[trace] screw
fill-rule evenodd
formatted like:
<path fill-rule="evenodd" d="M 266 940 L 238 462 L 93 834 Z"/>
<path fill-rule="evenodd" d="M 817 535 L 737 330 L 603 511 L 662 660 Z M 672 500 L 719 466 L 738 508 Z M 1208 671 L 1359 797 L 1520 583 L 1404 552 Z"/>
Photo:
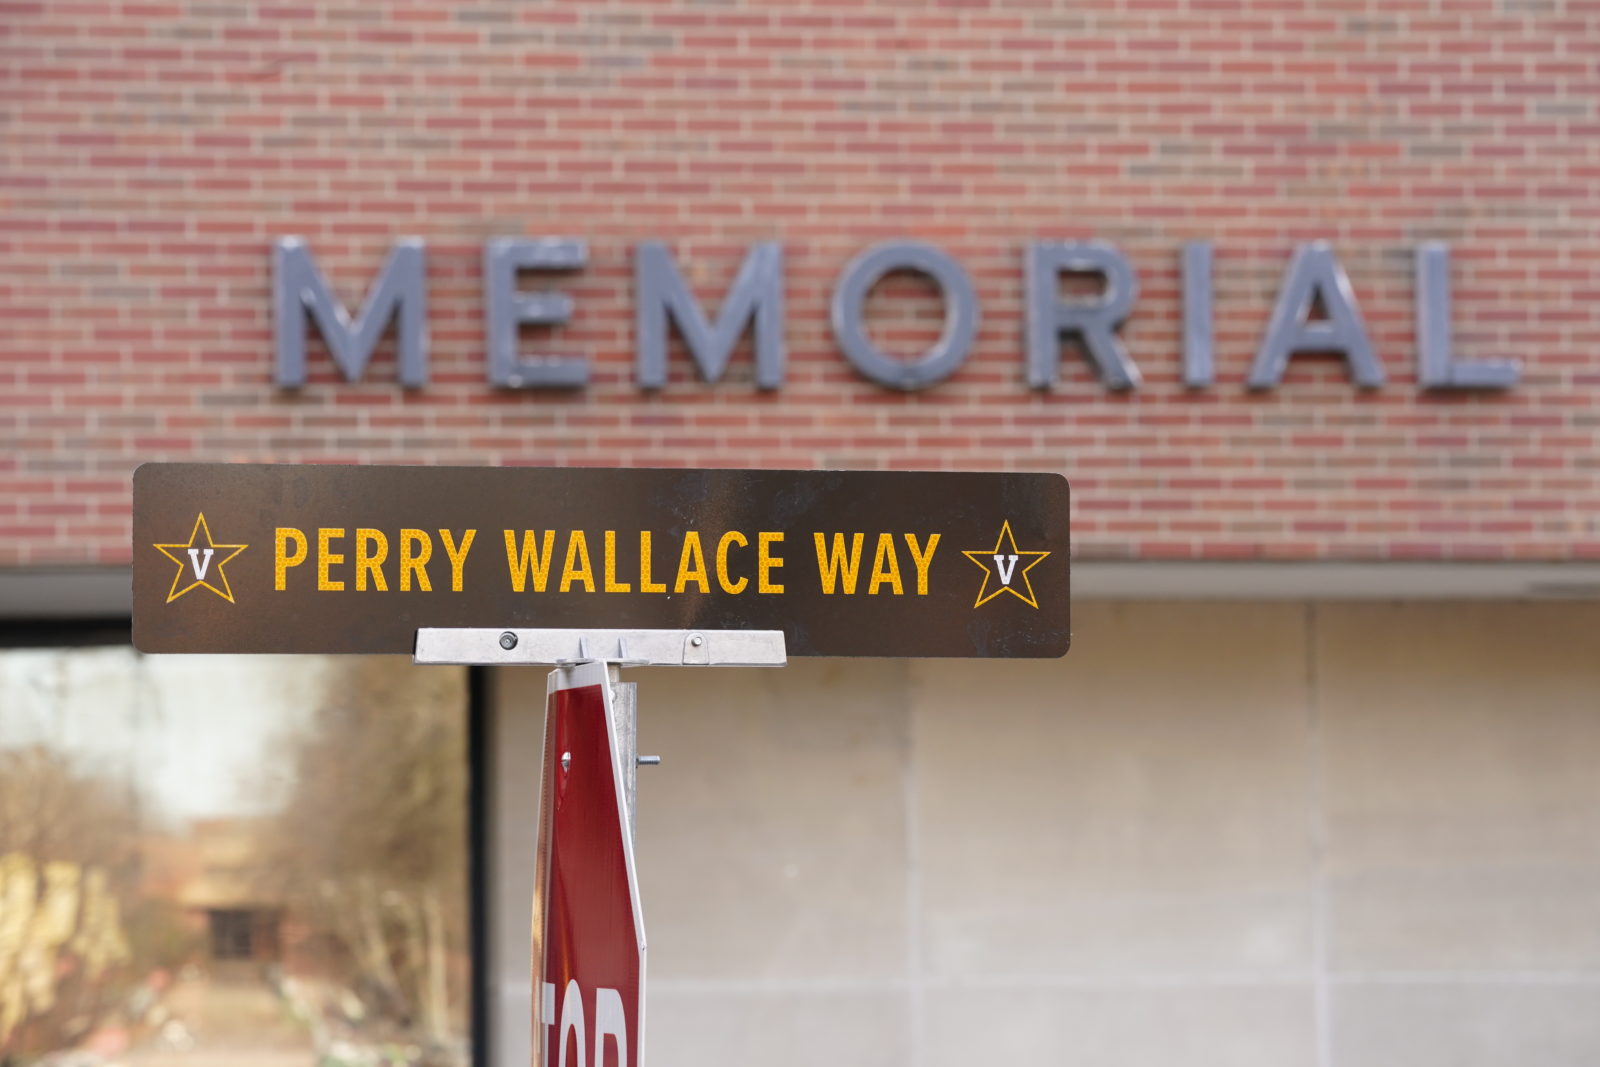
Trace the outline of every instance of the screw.
<path fill-rule="evenodd" d="M 704 643 L 704 636 L 698 633 L 690 635 L 689 642 L 692 647 L 701 647 Z"/>
<path fill-rule="evenodd" d="M 660 765 L 663 759 L 658 755 L 642 755 L 637 757 L 637 764 L 641 766 L 651 766 Z"/>
<path fill-rule="evenodd" d="M 563 771 L 569 770 L 572 758 L 572 757 L 570 752 L 563 752 L 560 760 L 560 764 Z"/>
<path fill-rule="evenodd" d="M 502 633 L 499 638 L 499 644 L 501 648 L 508 651 L 514 649 L 518 642 L 518 637 L 513 633 L 508 631 Z"/>

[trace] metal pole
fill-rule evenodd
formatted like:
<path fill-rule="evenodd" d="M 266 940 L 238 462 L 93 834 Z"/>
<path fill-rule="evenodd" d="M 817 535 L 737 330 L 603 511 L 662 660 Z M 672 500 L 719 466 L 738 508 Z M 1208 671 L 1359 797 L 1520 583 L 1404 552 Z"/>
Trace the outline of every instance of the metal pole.
<path fill-rule="evenodd" d="M 612 696 L 612 704 L 616 727 L 630 839 L 634 837 L 636 830 L 636 804 L 638 759 L 637 726 L 637 684 L 620 682 L 620 664 L 608 663 L 607 670 Z"/>

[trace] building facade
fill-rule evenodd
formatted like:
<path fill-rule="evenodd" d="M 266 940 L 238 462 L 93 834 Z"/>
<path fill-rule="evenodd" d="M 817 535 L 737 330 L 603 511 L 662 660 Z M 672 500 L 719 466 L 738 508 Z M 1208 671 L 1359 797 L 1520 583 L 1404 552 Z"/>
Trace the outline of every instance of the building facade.
<path fill-rule="evenodd" d="M 145 461 L 1055 471 L 1073 486 L 1075 648 L 1050 663 L 818 660 L 763 674 L 641 674 L 642 743 L 666 758 L 642 780 L 639 841 L 651 941 L 651 1062 L 951 1064 L 994 1054 L 1097 1064 L 1580 1064 L 1600 1056 L 1600 463 L 1600 78 L 1600 13 L 1581 3 L 1375 5 L 993 2 L 284 3 L 49 0 L 3 5 L 5 147 L 0 164 L 0 602 L 9 642 L 39 644 L 45 623 L 126 620 L 134 468 Z M 542 675 L 504 671 L 472 687 L 482 711 L 484 1063 L 526 1058 L 526 900 Z M 455 953 L 417 950 L 418 1000 L 444 1020 Z M 20 708 L 43 658 L 1 671 L 0 707 Z M 429 931 L 425 892 L 394 926 Z M 44 736 L 0 721 L 0 750 Z M 456 721 L 467 684 L 437 686 Z"/>

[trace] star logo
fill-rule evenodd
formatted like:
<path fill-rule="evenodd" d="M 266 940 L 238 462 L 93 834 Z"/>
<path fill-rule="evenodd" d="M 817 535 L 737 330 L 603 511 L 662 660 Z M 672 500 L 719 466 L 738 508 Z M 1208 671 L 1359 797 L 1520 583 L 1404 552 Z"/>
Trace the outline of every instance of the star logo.
<path fill-rule="evenodd" d="M 1008 592 L 1034 608 L 1038 608 L 1037 600 L 1027 575 L 1030 570 L 1052 553 L 1048 551 L 1023 551 L 1018 549 L 1008 520 L 1004 524 L 992 550 L 964 550 L 963 554 L 986 573 L 974 609 Z M 995 583 L 991 591 L 991 582 Z"/>
<path fill-rule="evenodd" d="M 223 566 L 249 547 L 244 544 L 218 544 L 213 540 L 204 515 L 199 513 L 187 543 L 157 544 L 152 546 L 179 565 L 166 601 L 170 603 L 198 587 L 208 589 L 231 604 L 235 602 Z M 220 588 L 212 582 L 213 578 L 220 583 Z"/>

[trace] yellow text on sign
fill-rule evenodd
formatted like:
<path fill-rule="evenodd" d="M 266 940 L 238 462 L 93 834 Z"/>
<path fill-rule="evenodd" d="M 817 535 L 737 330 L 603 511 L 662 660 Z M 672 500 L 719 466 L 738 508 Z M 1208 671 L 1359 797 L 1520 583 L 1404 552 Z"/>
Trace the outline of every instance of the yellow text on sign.
<path fill-rule="evenodd" d="M 685 532 L 680 536 L 614 531 L 503 529 L 507 582 L 513 592 L 630 594 L 783 594 L 786 590 L 784 549 L 786 534 L 776 531 Z M 450 592 L 463 592 L 466 562 L 479 531 L 407 528 L 389 531 L 360 527 L 276 527 L 274 541 L 274 589 L 285 592 L 296 581 L 312 582 L 318 592 L 432 592 L 448 567 Z M 928 595 L 931 566 L 941 534 L 816 532 L 812 534 L 818 587 L 824 595 Z M 304 565 L 304 580 L 291 574 Z"/>
<path fill-rule="evenodd" d="M 436 568 L 434 534 L 422 529 L 404 528 L 391 535 L 373 528 L 319 527 L 310 534 L 296 527 L 277 527 L 274 539 L 274 590 L 287 591 L 290 570 L 306 563 L 315 543 L 315 581 L 318 592 L 342 592 L 353 582 L 356 591 L 389 591 L 392 573 L 399 591 L 433 591 L 430 563 Z M 440 552 L 450 567 L 450 591 L 461 592 L 463 588 L 465 563 L 478 531 L 471 528 L 457 533 L 445 528 L 436 530 Z"/>
<path fill-rule="evenodd" d="M 764 594 L 782 594 L 786 589 L 775 573 L 785 565 L 778 553 L 786 536 L 782 532 L 758 531 L 754 540 L 737 530 L 707 536 L 689 529 L 676 548 L 659 544 L 651 530 L 637 533 L 637 592 L 654 594 L 711 593 L 714 586 L 723 593 L 737 595 L 750 590 Z M 635 590 L 631 573 L 621 575 L 618 531 L 603 531 L 597 546 L 602 566 L 597 580 L 590 534 L 582 530 L 507 530 L 503 531 L 509 581 L 512 591 L 629 593 Z M 658 571 L 657 559 L 664 564 Z"/>
<path fill-rule="evenodd" d="M 830 538 L 820 532 L 813 534 L 822 593 L 826 595 L 856 595 L 861 574 L 866 538 L 865 533 L 833 533 Z M 871 555 L 870 571 L 865 588 L 867 595 L 876 595 L 885 589 L 897 596 L 904 594 L 900 550 L 892 533 L 879 533 Z M 915 595 L 927 595 L 929 569 L 941 536 L 937 533 L 929 535 L 925 544 L 920 543 L 914 533 L 904 533 L 905 551 L 915 572 Z"/>

